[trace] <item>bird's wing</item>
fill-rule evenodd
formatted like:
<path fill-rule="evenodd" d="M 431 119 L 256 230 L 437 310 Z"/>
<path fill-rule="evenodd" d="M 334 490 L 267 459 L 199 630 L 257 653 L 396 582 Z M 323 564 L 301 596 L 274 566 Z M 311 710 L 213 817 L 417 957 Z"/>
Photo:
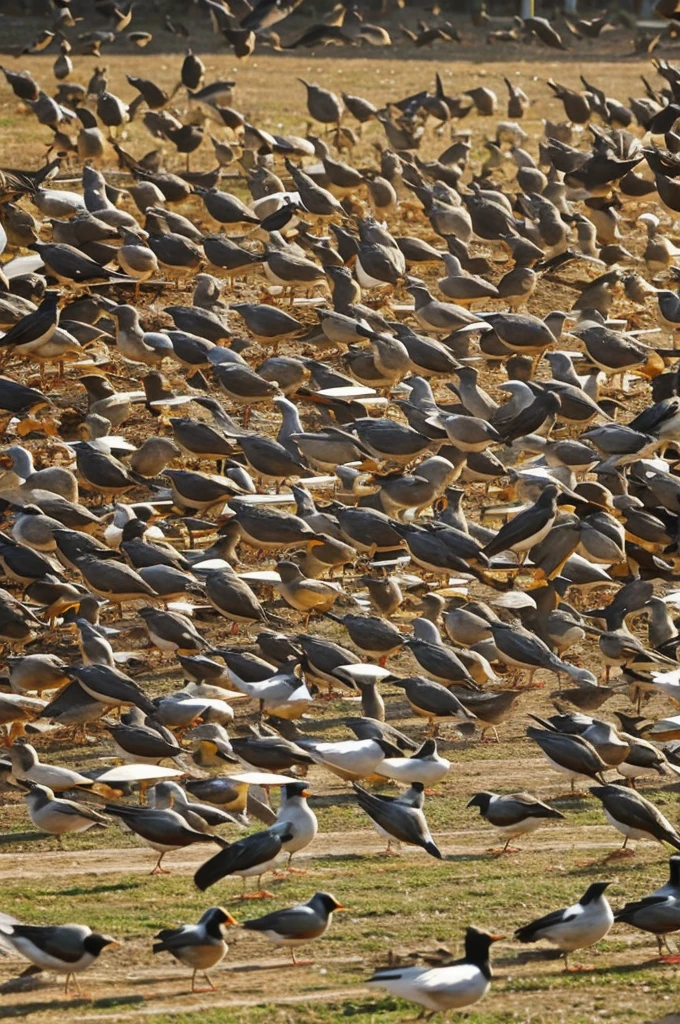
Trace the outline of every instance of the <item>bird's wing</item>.
<path fill-rule="evenodd" d="M 515 933 L 516 938 L 522 942 L 531 942 L 541 937 L 541 933 L 554 927 L 568 922 L 574 919 L 577 915 L 576 911 L 572 908 L 568 908 L 552 912 L 518 929 Z"/>
<path fill-rule="evenodd" d="M 312 908 L 305 906 L 296 906 L 279 911 L 275 911 L 258 919 L 243 922 L 243 927 L 250 930 L 265 931 L 271 930 L 288 939 L 307 938 L 313 938 L 325 931 L 326 921 L 314 912 Z"/>
<path fill-rule="evenodd" d="M 391 799 L 387 799 L 369 793 L 359 787 L 354 787 L 359 804 L 372 820 L 397 840 L 408 844 L 421 846 L 430 841 L 429 832 L 423 813 L 414 808 L 408 807 Z"/>
<path fill-rule="evenodd" d="M 82 941 L 90 932 L 90 928 L 82 928 L 77 931 L 70 927 L 66 928 L 62 926 L 47 927 L 22 925 L 14 925 L 13 930 L 13 935 L 18 938 L 26 939 L 46 954 L 66 963 L 76 963 L 83 955 Z"/>
<path fill-rule="evenodd" d="M 658 839 L 671 842 L 680 850 L 680 838 L 672 825 L 652 803 L 632 799 L 621 788 L 621 792 L 608 792 L 604 802 L 604 806 L 616 820 L 624 823 L 630 827 L 647 832 Z"/>
<path fill-rule="evenodd" d="M 281 849 L 282 840 L 281 836 L 267 829 L 238 841 L 211 858 L 198 869 L 194 876 L 196 886 L 203 891 L 224 877 L 240 870 L 251 868 L 259 864 L 264 864 L 276 857 Z"/>
<path fill-rule="evenodd" d="M 66 816 L 76 816 L 88 819 L 94 822 L 105 824 L 107 820 L 105 817 L 93 809 L 74 801 L 62 800 L 53 801 L 50 810 L 59 814 Z"/>

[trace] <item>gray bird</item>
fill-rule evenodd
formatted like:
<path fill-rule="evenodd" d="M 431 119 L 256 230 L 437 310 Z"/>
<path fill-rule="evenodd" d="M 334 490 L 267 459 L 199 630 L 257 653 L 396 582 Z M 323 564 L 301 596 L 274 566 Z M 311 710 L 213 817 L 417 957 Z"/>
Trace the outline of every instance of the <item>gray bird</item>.
<path fill-rule="evenodd" d="M 677 963 L 677 953 L 666 957 L 662 956 L 664 947 L 670 952 L 665 936 L 680 929 L 680 857 L 676 854 L 670 856 L 670 881 L 650 895 L 628 903 L 614 914 L 615 921 L 627 924 L 637 929 L 654 934 L 657 941 L 661 962 Z"/>
<path fill-rule="evenodd" d="M 413 296 L 415 303 L 414 316 L 424 330 L 439 334 L 448 335 L 461 328 L 483 323 L 479 317 L 460 306 L 436 300 L 424 284 L 410 284 L 406 290 Z"/>
<path fill-rule="evenodd" d="M 260 918 L 242 922 L 241 926 L 246 930 L 260 932 L 276 946 L 288 946 L 290 950 L 293 964 L 298 966 L 306 962 L 295 959 L 295 948 L 321 937 L 328 931 L 334 912 L 347 909 L 327 892 L 317 892 L 308 902 L 288 908 L 272 912 Z"/>
<path fill-rule="evenodd" d="M 420 676 L 414 676 L 404 679 L 391 678 L 390 682 L 399 688 L 404 690 L 406 697 L 414 713 L 420 717 L 424 717 L 430 720 L 433 736 L 437 735 L 440 722 L 445 721 L 466 722 L 474 721 L 475 716 L 467 710 L 461 702 L 450 690 L 438 683 Z"/>
<path fill-rule="evenodd" d="M 105 705 L 113 707 L 128 706 L 135 706 L 145 713 L 153 716 L 155 707 L 133 680 L 124 673 L 112 666 L 95 664 L 77 667 L 70 669 L 72 675 L 87 694 Z"/>
<path fill-rule="evenodd" d="M 69 984 L 73 980 L 77 993 L 82 994 L 77 975 L 92 966 L 97 960 L 102 950 L 108 946 L 120 946 L 119 942 L 110 936 L 94 932 L 87 926 L 74 924 L 57 926 L 43 926 L 23 925 L 12 918 L 0 925 L 0 940 L 41 971 L 51 971 L 65 975 L 65 993 L 68 994 Z"/>
<path fill-rule="evenodd" d="M 207 599 L 219 614 L 233 622 L 235 631 L 241 623 L 248 625 L 257 622 L 267 622 L 267 615 L 264 608 L 246 582 L 240 579 L 231 567 L 209 571 L 205 581 L 205 591 Z"/>
<path fill-rule="evenodd" d="M 149 606 L 145 606 L 138 610 L 152 642 L 160 651 L 174 653 L 178 651 L 185 653 L 192 653 L 200 651 L 209 646 L 208 642 L 202 637 L 189 617 L 175 612 L 160 610 Z"/>
<path fill-rule="evenodd" d="M 119 724 L 106 727 L 120 755 L 126 763 L 155 764 L 166 758 L 176 759 L 182 751 L 171 733 L 155 722 L 133 705 L 121 718 Z"/>
<path fill-rule="evenodd" d="M 629 839 L 655 838 L 660 843 L 666 842 L 680 851 L 680 836 L 675 828 L 654 804 L 631 789 L 617 785 L 591 786 L 589 791 L 601 801 L 607 821 L 617 829 L 624 837 L 622 851 L 626 850 Z"/>
<path fill-rule="evenodd" d="M 527 728 L 527 736 L 541 748 L 550 766 L 570 779 L 572 793 L 574 792 L 575 780 L 582 775 L 596 780 L 604 785 L 603 773 L 608 767 L 592 744 L 578 735 L 569 735 L 557 732 L 541 730 L 531 726 Z"/>
<path fill-rule="evenodd" d="M 438 859 L 442 856 L 432 837 L 423 812 L 424 800 L 424 784 L 415 781 L 408 790 L 396 797 L 370 793 L 354 782 L 353 788 L 360 806 L 372 820 L 379 834 L 386 836 L 388 843 L 386 852 L 392 852 L 392 845 L 394 841 L 420 847 L 432 856 Z"/>
<path fill-rule="evenodd" d="M 71 800 L 56 797 L 52 789 L 47 786 L 30 783 L 22 783 L 31 787 L 24 797 L 31 821 L 36 827 L 49 834 L 59 836 L 73 832 L 83 832 L 98 824 L 104 826 L 108 824 L 108 819 L 91 807 Z"/>
<path fill-rule="evenodd" d="M 546 820 L 564 820 L 564 815 L 526 792 L 504 795 L 484 791 L 476 794 L 468 803 L 467 807 L 477 806 L 482 817 L 499 831 L 501 838 L 506 841 L 501 853 L 509 852 L 511 840 L 534 831 Z"/>
<path fill-rule="evenodd" d="M 223 848 L 228 846 L 225 840 L 214 834 L 191 828 L 181 815 L 170 809 L 161 810 L 154 808 L 109 803 L 105 805 L 106 813 L 121 819 L 127 827 L 141 838 L 159 854 L 157 861 L 150 874 L 166 874 L 170 872 L 161 866 L 165 854 L 177 849 L 182 849 L 195 843 L 215 843 Z"/>

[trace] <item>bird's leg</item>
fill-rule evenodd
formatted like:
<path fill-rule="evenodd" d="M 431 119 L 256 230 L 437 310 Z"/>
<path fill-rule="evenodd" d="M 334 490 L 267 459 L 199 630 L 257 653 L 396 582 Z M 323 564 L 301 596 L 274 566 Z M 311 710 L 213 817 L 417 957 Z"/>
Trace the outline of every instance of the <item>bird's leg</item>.
<path fill-rule="evenodd" d="M 258 875 L 258 892 L 254 893 L 248 893 L 242 892 L 240 899 L 244 900 L 247 899 L 260 899 L 275 898 L 274 894 L 262 889 L 262 875 Z M 244 884 L 243 888 L 245 889 L 245 877 L 244 880 Z"/>
<path fill-rule="evenodd" d="M 386 849 L 381 852 L 385 856 L 400 856 L 400 851 L 394 850 L 392 847 L 393 840 L 390 837 L 388 840 Z"/>
<path fill-rule="evenodd" d="M 208 984 L 208 988 L 197 988 L 195 982 L 198 969 L 194 969 L 192 977 L 192 983 L 191 992 L 198 994 L 216 991 L 216 987 L 207 972 L 202 972 Z"/>
<path fill-rule="evenodd" d="M 291 947 L 292 966 L 306 966 L 311 965 L 315 962 L 312 960 L 298 960 L 295 955 L 295 950 Z"/>
<path fill-rule="evenodd" d="M 161 863 L 166 851 L 163 851 L 159 856 L 156 864 L 153 869 L 150 873 L 151 875 L 164 874 L 168 874 L 172 873 L 167 869 L 164 869 L 161 865 Z"/>
<path fill-rule="evenodd" d="M 604 860 L 607 861 L 626 858 L 635 856 L 635 851 L 627 848 L 628 836 L 625 836 L 623 846 L 618 850 L 614 851 L 605 857 Z"/>

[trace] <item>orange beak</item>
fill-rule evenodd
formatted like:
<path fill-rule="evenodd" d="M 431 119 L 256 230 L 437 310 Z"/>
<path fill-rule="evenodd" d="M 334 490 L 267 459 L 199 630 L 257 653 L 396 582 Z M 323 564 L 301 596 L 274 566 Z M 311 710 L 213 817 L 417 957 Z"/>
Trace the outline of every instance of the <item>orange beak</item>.
<path fill-rule="evenodd" d="M 306 789 L 302 791 L 301 796 L 305 798 L 311 797 L 312 795 L 311 791 Z"/>

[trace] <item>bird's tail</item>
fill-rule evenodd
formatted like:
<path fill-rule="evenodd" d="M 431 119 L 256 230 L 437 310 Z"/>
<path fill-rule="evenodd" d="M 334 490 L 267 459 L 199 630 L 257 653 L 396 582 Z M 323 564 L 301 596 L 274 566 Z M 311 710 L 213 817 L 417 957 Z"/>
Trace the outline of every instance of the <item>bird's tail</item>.
<path fill-rule="evenodd" d="M 229 871 L 228 859 L 225 855 L 225 850 L 223 849 L 199 867 L 194 876 L 194 881 L 196 886 L 200 891 L 204 891 L 227 875 Z"/>

